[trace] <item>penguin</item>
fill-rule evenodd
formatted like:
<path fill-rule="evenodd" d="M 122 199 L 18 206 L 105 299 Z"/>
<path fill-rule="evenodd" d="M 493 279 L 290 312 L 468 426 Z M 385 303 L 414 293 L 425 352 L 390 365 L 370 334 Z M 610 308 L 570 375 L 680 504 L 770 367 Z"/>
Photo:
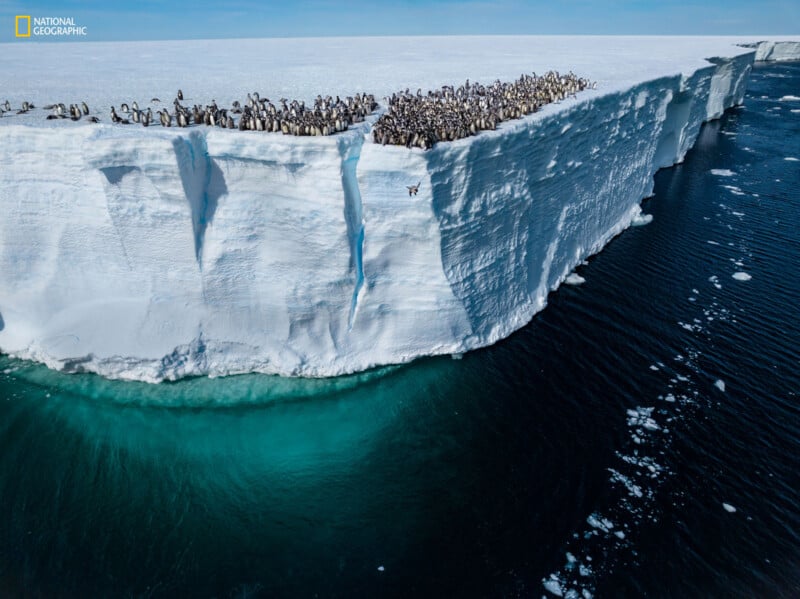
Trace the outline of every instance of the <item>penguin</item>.
<path fill-rule="evenodd" d="M 227 128 L 230 129 L 234 129 L 235 127 L 235 123 L 233 117 L 229 116 L 227 118 Z"/>
<path fill-rule="evenodd" d="M 150 102 L 153 103 L 160 103 L 160 99 L 156 97 L 153 97 Z"/>
<path fill-rule="evenodd" d="M 132 107 L 133 111 L 138 111 L 139 109 L 138 103 L 137 101 L 133 101 L 132 103 Z"/>
<path fill-rule="evenodd" d="M 7 112 L 11 110 L 11 106 L 9 101 L 7 99 L 4 105 L 4 110 Z"/>
<path fill-rule="evenodd" d="M 89 108 L 86 102 L 82 102 L 81 104 L 81 108 L 84 115 L 88 115 L 89 113 Z"/>
<path fill-rule="evenodd" d="M 177 93 L 177 99 L 181 101 L 184 99 L 182 90 L 180 88 Z"/>
<path fill-rule="evenodd" d="M 126 103 L 122 103 L 120 109 L 122 112 L 129 113 L 130 110 L 128 104 Z"/>
<path fill-rule="evenodd" d="M 409 193 L 409 197 L 413 195 L 416 196 L 418 192 L 419 187 L 421 183 L 421 181 L 416 184 L 417 185 L 407 186 L 407 188 Z"/>
<path fill-rule="evenodd" d="M 93 123 L 99 123 L 100 121 L 100 119 L 99 118 L 95 116 L 91 116 L 88 120 Z"/>

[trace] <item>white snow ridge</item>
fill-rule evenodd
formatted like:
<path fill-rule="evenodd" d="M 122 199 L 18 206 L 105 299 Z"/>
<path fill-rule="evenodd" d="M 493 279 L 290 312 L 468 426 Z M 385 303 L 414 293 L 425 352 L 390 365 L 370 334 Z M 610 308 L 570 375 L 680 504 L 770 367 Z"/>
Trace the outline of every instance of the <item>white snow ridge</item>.
<path fill-rule="evenodd" d="M 15 89 L 7 89 L 12 104 L 88 101 L 102 123 L 46 121 L 42 109 L 0 117 L 0 315 L 0 350 L 68 371 L 94 371 L 109 377 L 155 382 L 191 375 L 221 375 L 251 371 L 304 376 L 332 376 L 433 354 L 457 354 L 493 343 L 525 325 L 576 266 L 629 226 L 640 211 L 639 202 L 652 193 L 654 172 L 682 160 L 704 123 L 741 102 L 756 52 L 784 57 L 792 52 L 781 46 L 737 47 L 742 38 L 542 37 L 353 38 L 343 39 L 5 45 L 3 62 Z M 253 91 L 252 72 L 269 72 L 267 96 L 312 100 L 318 94 L 373 93 L 378 99 L 409 86 L 433 89 L 470 79 L 487 83 L 551 69 L 573 72 L 598 83 L 598 87 L 477 136 L 423 150 L 373 144 L 369 130 L 374 117 L 344 133 L 326 137 L 298 137 L 197 127 L 186 129 L 111 125 L 107 116 L 111 104 L 172 97 L 180 84 L 190 103 L 231 102 Z M 158 56 L 159 67 L 144 59 L 118 69 L 117 56 Z M 71 65 L 50 78 L 43 83 L 40 67 L 52 64 Z M 242 54 L 252 58 L 244 69 L 229 68 Z M 184 68 L 199 54 L 204 56 L 204 69 Z M 419 194 L 409 199 L 405 186 L 420 181 Z M 180 83 L 157 74 L 182 72 Z M 340 68 L 357 61 L 360 69 Z"/>

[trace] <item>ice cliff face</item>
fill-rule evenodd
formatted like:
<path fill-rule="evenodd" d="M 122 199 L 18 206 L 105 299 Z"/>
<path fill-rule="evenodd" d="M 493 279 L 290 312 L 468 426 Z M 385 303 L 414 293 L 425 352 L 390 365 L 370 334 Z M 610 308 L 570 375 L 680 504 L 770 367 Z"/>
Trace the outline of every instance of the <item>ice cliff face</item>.
<path fill-rule="evenodd" d="M 251 371 L 314 376 L 334 375 L 433 354 L 462 352 L 496 342 L 527 323 L 574 267 L 624 229 L 639 212 L 639 202 L 651 192 L 656 169 L 681 161 L 704 123 L 741 101 L 755 51 L 716 58 L 690 73 L 656 78 L 623 89 L 591 93 L 470 139 L 436 146 L 431 152 L 371 144 L 367 126 L 328 138 L 299 138 L 204 129 L 135 131 L 106 126 L 73 128 L 67 131 L 23 126 L 0 126 L 0 349 L 70 371 L 94 371 L 112 377 L 157 381 L 195 374 L 217 375 Z M 421 181 L 419 195 L 409 198 L 404 186 Z"/>

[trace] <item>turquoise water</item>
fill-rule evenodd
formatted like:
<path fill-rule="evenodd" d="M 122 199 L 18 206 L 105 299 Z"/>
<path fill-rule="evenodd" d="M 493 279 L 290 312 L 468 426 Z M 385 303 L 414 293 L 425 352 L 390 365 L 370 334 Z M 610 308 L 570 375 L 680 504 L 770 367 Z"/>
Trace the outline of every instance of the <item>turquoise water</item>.
<path fill-rule="evenodd" d="M 551 294 L 548 308 L 512 337 L 459 359 L 437 358 L 336 379 L 304 380 L 252 375 L 152 385 L 105 380 L 93 375 L 67 375 L 0 356 L 0 597 L 177 597 L 543 596 L 553 589 L 602 597 L 800 596 L 800 376 L 800 285 L 797 278 L 800 170 L 800 134 L 800 106 L 781 99 L 800 88 L 800 63 L 755 67 L 745 106 L 706 126 L 683 165 L 658 173 L 654 196 L 643 205 L 653 223 L 626 231 L 579 271 L 587 283 Z"/>

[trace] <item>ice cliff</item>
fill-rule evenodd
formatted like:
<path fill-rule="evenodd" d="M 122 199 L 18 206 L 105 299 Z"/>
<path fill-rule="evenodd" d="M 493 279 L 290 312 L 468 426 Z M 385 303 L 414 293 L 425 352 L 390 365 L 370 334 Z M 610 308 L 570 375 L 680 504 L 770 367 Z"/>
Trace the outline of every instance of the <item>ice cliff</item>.
<path fill-rule="evenodd" d="M 69 371 L 94 371 L 110 377 L 156 381 L 197 374 L 218 375 L 252 371 L 309 376 L 335 375 L 434 354 L 458 353 L 491 344 L 526 324 L 574 267 L 627 227 L 639 212 L 639 201 L 652 192 L 654 172 L 682 160 L 703 123 L 742 101 L 754 57 L 800 56 L 800 44 L 785 48 L 770 42 L 750 49 L 735 47 L 692 68 L 623 85 L 606 85 L 493 131 L 426 151 L 375 145 L 368 136 L 369 124 L 330 138 L 299 138 L 208 129 L 128 129 L 107 125 L 64 128 L 3 124 L 0 135 L 0 350 Z M 404 186 L 421 181 L 419 195 L 409 198 Z"/>

